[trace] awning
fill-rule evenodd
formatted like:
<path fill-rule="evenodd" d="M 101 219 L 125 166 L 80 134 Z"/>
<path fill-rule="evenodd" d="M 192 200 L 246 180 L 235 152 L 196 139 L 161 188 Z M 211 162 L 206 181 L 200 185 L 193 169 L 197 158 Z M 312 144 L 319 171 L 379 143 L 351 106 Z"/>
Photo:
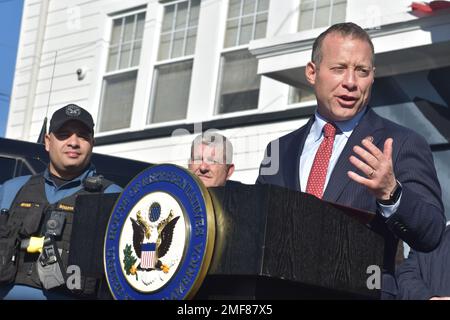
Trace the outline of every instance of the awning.
<path fill-rule="evenodd" d="M 420 11 L 426 13 L 431 13 L 440 10 L 448 8 L 450 8 L 450 1 L 431 1 L 427 2 L 413 2 L 411 5 L 412 10 L 415 11 Z"/>

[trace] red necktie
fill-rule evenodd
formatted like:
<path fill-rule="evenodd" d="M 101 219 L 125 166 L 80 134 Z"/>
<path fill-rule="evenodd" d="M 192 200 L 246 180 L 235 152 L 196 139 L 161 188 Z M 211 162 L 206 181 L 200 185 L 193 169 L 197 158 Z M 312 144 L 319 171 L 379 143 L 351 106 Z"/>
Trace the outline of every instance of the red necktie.
<path fill-rule="evenodd" d="M 323 129 L 324 137 L 316 153 L 312 167 L 309 176 L 306 189 L 307 193 L 314 195 L 319 198 L 322 198 L 328 167 L 331 155 L 336 132 L 336 127 L 331 123 L 326 123 Z"/>

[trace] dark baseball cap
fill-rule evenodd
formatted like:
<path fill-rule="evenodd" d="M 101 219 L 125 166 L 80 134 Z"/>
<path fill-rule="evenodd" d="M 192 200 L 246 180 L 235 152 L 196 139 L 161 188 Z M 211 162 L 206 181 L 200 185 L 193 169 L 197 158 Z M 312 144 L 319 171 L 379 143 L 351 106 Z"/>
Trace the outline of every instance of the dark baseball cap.
<path fill-rule="evenodd" d="M 94 123 L 91 114 L 87 111 L 79 106 L 75 104 L 69 104 L 55 111 L 51 119 L 50 123 L 49 132 L 54 132 L 61 128 L 66 122 L 71 121 L 78 121 L 85 125 L 89 130 L 93 134 Z"/>

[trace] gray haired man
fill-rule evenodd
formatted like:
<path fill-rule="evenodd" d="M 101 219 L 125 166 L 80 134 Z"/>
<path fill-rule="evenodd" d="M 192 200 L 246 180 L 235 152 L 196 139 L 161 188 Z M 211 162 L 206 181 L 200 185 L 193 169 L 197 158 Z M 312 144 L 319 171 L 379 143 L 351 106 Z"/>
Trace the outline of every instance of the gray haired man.
<path fill-rule="evenodd" d="M 216 132 L 210 133 L 206 132 L 199 135 L 193 140 L 191 147 L 191 154 L 188 166 L 189 170 L 200 178 L 206 187 L 224 186 L 234 171 L 233 156 L 233 148 L 231 142 L 224 136 Z"/>

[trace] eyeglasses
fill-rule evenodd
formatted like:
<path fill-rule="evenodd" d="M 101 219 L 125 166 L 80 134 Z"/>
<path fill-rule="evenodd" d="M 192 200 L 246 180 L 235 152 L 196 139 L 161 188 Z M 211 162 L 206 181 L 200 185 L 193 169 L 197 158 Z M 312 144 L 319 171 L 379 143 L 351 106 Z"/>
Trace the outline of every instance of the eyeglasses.
<path fill-rule="evenodd" d="M 222 162 L 224 161 L 220 161 L 216 159 L 210 158 L 205 158 L 197 157 L 199 158 L 190 159 L 190 163 L 193 164 L 198 164 L 205 163 L 209 165 L 225 164 Z"/>

